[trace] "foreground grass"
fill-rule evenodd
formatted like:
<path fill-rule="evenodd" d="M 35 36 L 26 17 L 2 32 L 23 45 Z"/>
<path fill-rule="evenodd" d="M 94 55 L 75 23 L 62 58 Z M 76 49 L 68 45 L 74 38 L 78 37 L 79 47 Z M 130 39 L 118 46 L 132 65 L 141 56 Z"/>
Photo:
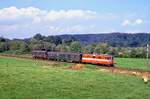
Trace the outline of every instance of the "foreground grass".
<path fill-rule="evenodd" d="M 44 99 L 128 99 L 149 99 L 150 97 L 150 84 L 144 84 L 142 80 L 138 78 L 130 76 L 120 75 L 116 75 L 109 73 L 104 73 L 97 70 L 93 70 L 92 65 L 86 65 L 87 68 L 83 68 L 85 69 L 79 71 L 75 71 L 68 69 L 67 69 L 70 65 L 74 65 L 72 64 L 62 63 L 60 64 L 51 62 L 43 61 L 35 61 L 26 59 L 22 59 L 10 58 L 0 57 L 0 99 L 38 99 L 36 98 Z"/>
<path fill-rule="evenodd" d="M 133 69 L 137 69 L 146 70 L 150 71 L 150 59 L 148 62 L 146 59 L 134 58 L 115 58 L 115 62 L 116 62 L 115 66 L 118 67 L 126 68 Z"/>

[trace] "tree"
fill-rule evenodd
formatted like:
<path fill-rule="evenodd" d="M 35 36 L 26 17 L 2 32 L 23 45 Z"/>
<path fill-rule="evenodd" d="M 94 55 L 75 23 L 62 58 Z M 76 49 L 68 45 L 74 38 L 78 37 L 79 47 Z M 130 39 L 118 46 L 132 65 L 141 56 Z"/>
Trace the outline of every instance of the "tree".
<path fill-rule="evenodd" d="M 56 36 L 55 36 L 53 40 L 53 43 L 57 45 L 62 44 L 62 39 L 60 37 Z"/>
<path fill-rule="evenodd" d="M 40 34 L 36 34 L 33 38 L 37 40 L 43 40 L 44 38 L 45 37 Z"/>
<path fill-rule="evenodd" d="M 81 47 L 80 42 L 76 41 L 75 41 L 71 43 L 70 47 L 70 51 L 73 52 L 81 52 Z"/>
<path fill-rule="evenodd" d="M 50 36 L 46 37 L 43 39 L 45 42 L 54 43 L 54 36 Z"/>
<path fill-rule="evenodd" d="M 9 49 L 14 51 L 15 50 L 19 50 L 20 48 L 20 41 L 18 40 L 13 40 L 9 42 Z"/>
<path fill-rule="evenodd" d="M 118 52 L 116 48 L 112 47 L 110 47 L 108 52 L 106 53 L 114 56 L 118 56 Z"/>
<path fill-rule="evenodd" d="M 22 41 L 21 43 L 20 41 L 20 51 L 25 52 L 29 52 L 30 50 L 30 49 L 27 43 Z"/>
<path fill-rule="evenodd" d="M 84 47 L 83 48 L 83 53 L 85 53 L 92 54 L 94 51 L 94 46 L 90 44 L 91 45 L 88 45 Z"/>
<path fill-rule="evenodd" d="M 35 44 L 34 46 L 33 44 L 32 50 L 43 50 L 44 49 L 44 45 L 42 44 Z"/>
<path fill-rule="evenodd" d="M 0 38 L 0 42 L 6 42 L 7 40 L 5 38 L 1 37 Z"/>
<path fill-rule="evenodd" d="M 94 50 L 94 52 L 100 54 L 100 53 L 104 54 L 108 53 L 109 49 L 109 47 L 107 43 L 99 43 L 101 44 L 97 44 Z"/>
<path fill-rule="evenodd" d="M 56 48 L 57 51 L 64 52 L 69 52 L 69 46 L 68 46 L 64 44 L 59 44 Z"/>
<path fill-rule="evenodd" d="M 99 44 L 97 45 L 96 46 L 94 50 L 94 53 L 100 54 L 101 52 L 101 48 Z"/>
<path fill-rule="evenodd" d="M 130 53 L 130 57 L 135 58 L 137 57 L 137 50 L 136 49 L 132 49 Z"/>
<path fill-rule="evenodd" d="M 62 43 L 63 43 L 69 46 L 72 42 L 77 41 L 73 36 L 69 36 L 69 37 L 62 39 Z"/>
<path fill-rule="evenodd" d="M 0 42 L 0 52 L 3 52 L 9 50 L 9 46 L 8 46 L 7 42 Z"/>
<path fill-rule="evenodd" d="M 44 49 L 48 51 L 55 51 L 55 49 L 56 45 L 52 43 L 47 42 L 43 42 L 44 45 Z"/>

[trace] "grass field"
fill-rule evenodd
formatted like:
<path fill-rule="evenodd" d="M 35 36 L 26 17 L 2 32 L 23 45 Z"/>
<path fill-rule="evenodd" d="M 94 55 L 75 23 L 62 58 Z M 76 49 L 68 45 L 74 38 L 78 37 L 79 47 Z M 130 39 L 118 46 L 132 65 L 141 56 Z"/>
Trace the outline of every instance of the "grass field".
<path fill-rule="evenodd" d="M 44 61 L 38 61 L 26 59 L 0 57 L 0 99 L 149 99 L 150 97 L 150 83 L 146 84 L 144 84 L 142 80 L 139 78 L 131 76 L 107 73 L 101 72 L 95 69 L 93 65 L 86 65 L 84 69 L 82 70 L 77 71 L 68 69 L 68 67 L 73 65 L 74 64 L 66 63 L 59 63 Z M 132 60 L 136 63 L 130 63 L 129 64 L 128 59 L 122 59 L 116 58 L 117 63 L 116 65 L 123 67 L 127 66 L 130 68 L 137 68 L 146 69 L 142 67 L 141 66 L 139 60 L 134 59 Z M 122 61 L 127 61 L 124 63 L 120 62 Z M 136 67 L 131 67 L 132 65 Z"/>
<path fill-rule="evenodd" d="M 133 69 L 137 69 L 146 70 L 150 71 L 150 60 L 148 61 L 145 59 L 131 58 L 115 58 L 114 62 L 115 61 L 116 62 L 115 66 L 118 67 L 126 68 Z"/>

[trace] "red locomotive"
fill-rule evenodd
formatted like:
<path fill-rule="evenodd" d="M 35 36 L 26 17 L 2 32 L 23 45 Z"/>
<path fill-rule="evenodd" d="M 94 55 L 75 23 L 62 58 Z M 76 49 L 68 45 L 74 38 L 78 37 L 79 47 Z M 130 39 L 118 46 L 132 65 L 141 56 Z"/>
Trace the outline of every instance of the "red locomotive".
<path fill-rule="evenodd" d="M 83 53 L 81 62 L 84 63 L 88 63 L 100 65 L 113 66 L 114 65 L 113 58 L 111 55 L 99 54 L 84 54 Z"/>

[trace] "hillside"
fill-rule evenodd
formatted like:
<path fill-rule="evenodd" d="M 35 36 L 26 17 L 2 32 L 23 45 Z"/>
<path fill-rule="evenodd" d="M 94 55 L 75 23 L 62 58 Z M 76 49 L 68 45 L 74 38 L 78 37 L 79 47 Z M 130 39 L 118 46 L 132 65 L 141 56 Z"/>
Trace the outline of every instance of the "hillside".
<path fill-rule="evenodd" d="M 58 35 L 54 35 L 46 36 L 39 34 L 37 34 L 30 38 L 24 39 L 19 39 L 17 38 L 13 40 L 15 40 L 28 42 L 33 38 L 38 39 L 36 40 L 41 40 L 52 43 L 59 44 L 64 41 L 78 41 L 83 45 L 90 44 L 94 44 L 104 42 L 109 44 L 110 46 L 115 47 L 142 47 L 146 45 L 148 43 L 150 43 L 150 33 L 133 33 L 135 34 L 131 33 L 101 33 L 99 34 L 72 34 Z M 9 39 L 0 37 L 0 42 L 9 41 Z"/>
<path fill-rule="evenodd" d="M 150 34 L 146 33 L 138 33 L 134 34 L 124 33 L 109 33 L 105 34 L 88 34 L 72 35 L 62 35 L 58 36 L 61 37 L 61 38 L 66 40 L 67 39 L 73 38 L 79 41 L 83 44 L 89 44 L 93 43 L 106 42 L 110 45 L 116 47 L 136 47 L 143 46 L 147 43 L 150 43 Z"/>

